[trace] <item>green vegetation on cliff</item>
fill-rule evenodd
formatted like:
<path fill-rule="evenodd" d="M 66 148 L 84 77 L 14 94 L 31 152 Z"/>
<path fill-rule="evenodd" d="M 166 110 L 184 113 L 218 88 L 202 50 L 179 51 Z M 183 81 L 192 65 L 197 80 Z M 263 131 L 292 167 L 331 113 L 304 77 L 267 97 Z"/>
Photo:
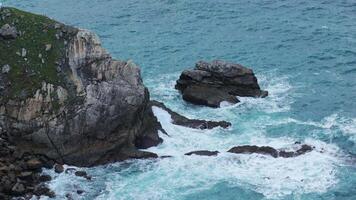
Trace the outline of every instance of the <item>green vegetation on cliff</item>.
<path fill-rule="evenodd" d="M 23 99 L 34 94 L 37 89 L 41 88 L 42 82 L 50 83 L 56 85 L 63 85 L 63 80 L 60 75 L 61 67 L 65 61 L 65 45 L 71 35 L 75 33 L 76 29 L 66 26 L 47 17 L 26 12 L 13 8 L 9 8 L 5 7 L 0 9 L 0 28 L 7 24 L 16 28 L 18 34 L 15 39 L 10 39 L 0 38 L 0 73 L 2 68 L 8 65 L 10 70 L 6 74 L 2 74 L 3 78 L 10 87 L 5 91 L 1 92 L 9 99 Z"/>

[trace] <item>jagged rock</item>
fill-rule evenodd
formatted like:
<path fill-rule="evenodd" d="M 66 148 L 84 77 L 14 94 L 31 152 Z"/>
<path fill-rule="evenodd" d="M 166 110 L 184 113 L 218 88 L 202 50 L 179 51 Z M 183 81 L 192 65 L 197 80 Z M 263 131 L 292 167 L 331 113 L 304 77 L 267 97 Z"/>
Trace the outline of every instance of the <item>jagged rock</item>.
<path fill-rule="evenodd" d="M 184 154 L 186 155 L 190 155 L 188 156 L 192 155 L 207 156 L 214 156 L 218 155 L 219 151 L 213 151 L 202 150 L 198 151 L 194 151 Z"/>
<path fill-rule="evenodd" d="M 173 125 L 174 124 L 179 125 L 191 128 L 200 129 L 211 129 L 217 127 L 227 128 L 232 125 L 231 124 L 230 122 L 222 121 L 211 121 L 195 119 L 190 119 L 183 116 L 173 111 L 164 105 L 163 103 L 156 101 L 152 100 L 150 103 L 151 106 L 155 106 L 160 108 L 166 111 L 171 115 Z"/>
<path fill-rule="evenodd" d="M 272 147 L 266 146 L 259 147 L 259 146 L 252 145 L 237 146 L 232 148 L 227 152 L 238 154 L 250 154 L 254 153 L 266 155 L 269 155 L 275 158 L 279 157 L 283 157 L 286 158 L 299 156 L 303 154 L 307 153 L 313 150 L 313 147 L 309 145 L 303 144 L 298 150 L 294 151 L 292 151 L 278 150 Z"/>
<path fill-rule="evenodd" d="M 196 63 L 196 68 L 183 71 L 175 87 L 182 93 L 183 99 L 194 104 L 200 105 L 204 105 L 212 107 L 219 107 L 222 101 L 226 101 L 234 104 L 240 102 L 235 96 L 260 97 L 266 97 L 269 92 L 261 90 L 256 78 L 252 70 L 242 66 L 242 65 L 225 62 L 223 61 L 216 60 L 210 63 L 202 61 Z"/>
<path fill-rule="evenodd" d="M 4 24 L 0 29 L 0 36 L 4 39 L 15 39 L 17 37 L 18 33 L 16 29 L 16 27 L 12 26 L 11 26 L 8 24 Z"/>
<path fill-rule="evenodd" d="M 12 142 L 24 152 L 43 155 L 56 162 L 79 166 L 90 166 L 132 158 L 139 158 L 154 157 L 158 155 L 138 151 L 135 145 L 136 138 L 148 138 L 152 141 L 139 147 L 146 148 L 159 144 L 162 140 L 158 135 L 158 130 L 162 128 L 149 107 L 149 93 L 142 81 L 139 67 L 130 61 L 121 61 L 113 59 L 107 51 L 102 47 L 98 36 L 91 32 L 64 25 L 58 27 L 57 22 L 43 16 L 30 14 L 13 8 L 7 8 L 0 11 L 8 10 L 12 15 L 8 18 L 18 19 L 27 35 L 40 36 L 29 45 L 23 44 L 21 53 L 15 49 L 5 45 L 0 50 L 6 52 L 5 55 L 13 55 L 17 53 L 28 58 L 29 63 L 12 65 L 13 61 L 11 56 L 0 56 L 3 63 L 9 63 L 13 69 L 24 71 L 15 75 L 18 81 L 10 80 L 14 78 L 0 72 L 0 85 L 3 89 L 0 96 L 0 129 L 8 134 Z M 37 57 L 45 51 L 43 44 L 47 44 L 51 42 L 51 57 L 46 57 L 46 63 L 42 62 Z M 59 30 L 63 36 L 58 41 L 54 36 Z M 39 41 L 42 37 L 55 39 L 53 41 Z M 44 19 L 48 23 L 32 23 Z M 31 20 L 31 24 L 27 24 L 25 20 Z M 38 68 L 49 70 L 44 72 Z M 19 17 L 26 14 L 26 18 Z M 35 30 L 47 30 L 39 32 Z M 32 25 L 37 27 L 32 29 Z"/>

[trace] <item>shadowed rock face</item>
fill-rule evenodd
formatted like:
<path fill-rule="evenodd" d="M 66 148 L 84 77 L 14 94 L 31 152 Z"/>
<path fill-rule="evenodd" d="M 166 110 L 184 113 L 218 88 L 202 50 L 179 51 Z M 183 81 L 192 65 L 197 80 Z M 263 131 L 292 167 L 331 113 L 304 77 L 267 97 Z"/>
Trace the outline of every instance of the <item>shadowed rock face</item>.
<path fill-rule="evenodd" d="M 283 157 L 286 158 L 299 156 L 309 152 L 313 150 L 313 147 L 309 145 L 303 144 L 298 150 L 294 151 L 287 151 L 274 149 L 273 147 L 265 146 L 260 147 L 256 146 L 247 145 L 241 146 L 237 146 L 232 148 L 227 152 L 238 154 L 250 154 L 254 153 L 266 155 L 269 155 L 275 158 L 279 157 Z"/>
<path fill-rule="evenodd" d="M 151 106 L 156 106 L 166 111 L 171 115 L 173 125 L 174 124 L 179 125 L 191 128 L 200 129 L 211 129 L 217 127 L 227 128 L 232 125 L 231 124 L 230 122 L 222 121 L 211 121 L 195 119 L 190 119 L 183 116 L 177 113 L 166 107 L 163 103 L 156 101 L 152 100 L 150 103 Z"/>
<path fill-rule="evenodd" d="M 198 151 L 194 151 L 184 154 L 189 156 L 192 155 L 207 156 L 214 156 L 218 155 L 219 152 L 217 151 L 213 151 L 202 150 Z"/>
<path fill-rule="evenodd" d="M 204 105 L 212 107 L 219 107 L 221 102 L 226 101 L 234 104 L 240 102 L 235 96 L 252 97 L 266 97 L 269 93 L 260 89 L 256 78 L 252 70 L 242 66 L 243 65 L 229 63 L 222 61 L 216 60 L 210 63 L 202 61 L 196 63 L 195 69 L 183 71 L 175 87 L 182 93 L 183 99 L 194 104 L 200 105 Z"/>
<path fill-rule="evenodd" d="M 78 29 L 56 22 L 43 16 L 36 15 L 11 8 L 2 8 L 0 14 L 6 13 L 5 23 L 15 21 L 18 17 L 20 23 L 24 20 L 30 20 L 20 26 L 15 25 L 10 29 L 15 29 L 22 34 L 7 41 L 0 40 L 1 51 L 16 56 L 19 50 L 18 60 L 27 60 L 27 64 L 19 66 L 27 69 L 20 77 L 16 77 L 17 65 L 12 65 L 11 57 L 1 57 L 0 66 L 10 66 L 6 73 L 0 73 L 1 86 L 0 105 L 0 132 L 7 135 L 22 151 L 44 155 L 59 162 L 80 166 L 89 166 L 132 158 L 139 158 L 158 157 L 154 154 L 138 151 L 135 144 L 142 148 L 147 148 L 158 144 L 163 141 L 158 136 L 157 130 L 162 128 L 149 107 L 149 93 L 142 81 L 139 67 L 130 61 L 121 61 L 112 59 L 109 53 L 103 48 L 97 35 L 86 30 Z M 23 40 L 36 37 L 32 45 L 22 49 L 16 49 L 15 46 Z M 137 142 L 142 138 L 150 138 L 149 142 L 143 143 Z M 21 85 L 22 81 L 31 83 Z M 0 21 L 0 27 L 4 26 Z M 43 64 L 41 68 L 36 67 Z"/>

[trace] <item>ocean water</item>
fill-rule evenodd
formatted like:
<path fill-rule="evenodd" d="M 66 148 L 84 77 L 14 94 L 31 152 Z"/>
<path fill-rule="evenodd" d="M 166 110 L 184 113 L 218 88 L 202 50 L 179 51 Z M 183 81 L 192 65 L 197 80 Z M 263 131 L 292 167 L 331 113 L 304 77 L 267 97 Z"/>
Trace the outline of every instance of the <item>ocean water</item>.
<path fill-rule="evenodd" d="M 214 120 L 228 120 L 234 125 L 229 129 L 195 130 L 171 124 L 169 113 L 154 107 L 154 112 L 170 136 L 160 134 L 164 141 L 161 145 L 148 149 L 160 155 L 170 155 L 174 157 L 157 160 L 135 160 L 87 169 L 88 173 L 93 176 L 93 181 L 87 181 L 70 174 L 57 175 L 50 171 L 54 179 L 49 185 L 57 194 L 57 199 L 64 199 L 65 194 L 71 193 L 74 199 L 171 200 L 230 200 L 261 199 L 332 200 L 356 200 L 356 0 L 350 0 L 140 0 L 79 0 L 8 0 L 2 4 L 46 15 L 65 23 L 95 31 L 100 37 L 104 46 L 118 59 L 133 59 L 142 69 L 142 76 L 152 98 L 163 102 L 169 107 L 189 117 Z M 193 66 L 196 61 L 220 59 L 238 63 L 253 68 L 263 89 L 269 90 L 270 95 L 264 99 L 241 98 L 241 103 L 234 105 L 224 105 L 218 109 L 196 106 L 184 102 L 173 86 L 183 70 Z M 278 148 L 294 149 L 296 141 L 314 145 L 317 150 L 295 158 L 275 158 L 259 155 L 237 155 L 223 153 L 215 157 L 183 156 L 185 152 L 196 150 L 216 150 L 223 152 L 234 146 L 243 144 L 268 145 Z M 84 195 L 76 195 L 76 189 L 84 189 Z"/>

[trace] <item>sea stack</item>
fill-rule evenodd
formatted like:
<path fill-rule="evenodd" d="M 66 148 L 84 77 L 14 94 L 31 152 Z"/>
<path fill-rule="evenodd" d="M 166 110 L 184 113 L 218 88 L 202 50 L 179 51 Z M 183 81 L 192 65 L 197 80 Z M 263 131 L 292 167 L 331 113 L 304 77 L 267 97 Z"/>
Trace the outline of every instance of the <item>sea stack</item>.
<path fill-rule="evenodd" d="M 240 102 L 236 96 L 247 97 L 259 97 L 263 98 L 267 96 L 268 92 L 260 89 L 257 79 L 252 70 L 241 65 L 218 60 L 217 60 L 210 62 L 201 61 L 197 62 L 194 69 L 184 70 L 177 81 L 175 88 L 181 92 L 184 100 L 193 104 L 202 105 L 218 108 L 222 102 L 225 101 L 234 104 Z"/>

